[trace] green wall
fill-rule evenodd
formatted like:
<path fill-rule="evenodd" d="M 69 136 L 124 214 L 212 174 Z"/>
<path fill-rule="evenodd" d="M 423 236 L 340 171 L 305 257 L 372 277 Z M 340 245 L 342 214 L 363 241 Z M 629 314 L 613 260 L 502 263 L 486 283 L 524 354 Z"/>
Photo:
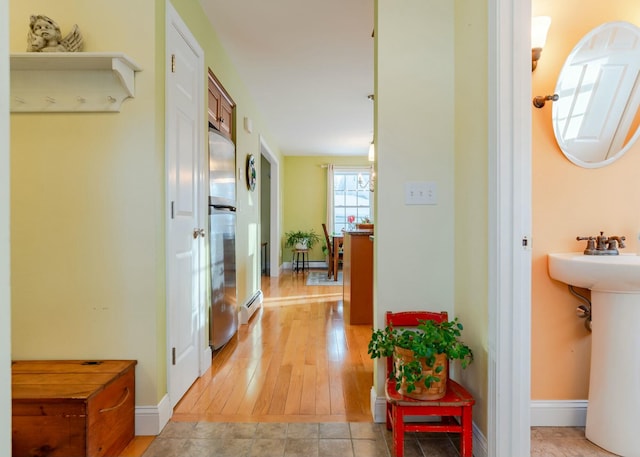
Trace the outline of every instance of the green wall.
<path fill-rule="evenodd" d="M 326 222 L 327 206 L 327 164 L 368 167 L 371 165 L 366 156 L 337 157 L 333 156 L 284 156 L 285 172 L 283 176 L 284 214 L 284 223 L 282 233 L 301 230 L 306 231 L 313 229 L 321 238 L 321 242 L 311 250 L 309 256 L 311 261 L 324 261 L 325 257 L 322 251 L 322 245 L 324 241 L 324 235 L 321 223 Z M 281 245 L 283 256 L 283 262 L 291 262 L 291 249 L 285 247 L 285 241 L 284 236 Z"/>
<path fill-rule="evenodd" d="M 457 376 L 475 397 L 474 420 L 486 436 L 487 432 L 488 360 L 488 148 L 488 91 L 480 88 L 488 88 L 487 61 L 487 0 L 457 0 L 455 4 L 455 231 L 455 313 L 465 325 L 464 333 L 465 341 L 474 349 L 474 362 L 468 369 L 458 372 Z"/>
<path fill-rule="evenodd" d="M 451 2 L 432 0 L 406 0 L 401 3 L 391 0 L 378 0 L 376 28 L 376 95 L 375 130 L 377 153 L 375 273 L 375 327 L 383 327 L 384 312 L 418 309 L 449 312 L 450 317 L 459 316 L 465 327 L 464 338 L 478 358 L 466 371 L 454 374 L 473 392 L 477 402 L 473 419 L 486 437 L 487 430 L 487 368 L 486 343 L 488 330 L 487 287 L 487 191 L 487 6 L 486 1 L 458 0 Z M 405 205 L 404 186 L 409 181 L 434 181 L 437 186 L 438 204 L 433 206 Z M 383 369 L 377 369 L 375 379 L 378 397 L 383 397 Z"/>

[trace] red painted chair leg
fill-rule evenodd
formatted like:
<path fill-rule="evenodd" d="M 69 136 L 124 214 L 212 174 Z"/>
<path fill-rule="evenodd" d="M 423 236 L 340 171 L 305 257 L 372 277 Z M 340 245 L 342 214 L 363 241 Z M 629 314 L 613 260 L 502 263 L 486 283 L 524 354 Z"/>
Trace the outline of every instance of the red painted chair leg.
<path fill-rule="evenodd" d="M 461 420 L 462 424 L 461 441 L 461 457 L 473 457 L 472 450 L 472 411 L 471 407 L 463 407 Z"/>
<path fill-rule="evenodd" d="M 393 426 L 393 451 L 394 457 L 403 457 L 404 453 L 404 419 L 402 415 L 399 411 L 399 407 L 392 406 Z"/>
<path fill-rule="evenodd" d="M 392 418 L 391 420 L 392 409 L 391 405 L 388 401 L 386 404 L 386 426 L 387 430 L 392 430 Z"/>

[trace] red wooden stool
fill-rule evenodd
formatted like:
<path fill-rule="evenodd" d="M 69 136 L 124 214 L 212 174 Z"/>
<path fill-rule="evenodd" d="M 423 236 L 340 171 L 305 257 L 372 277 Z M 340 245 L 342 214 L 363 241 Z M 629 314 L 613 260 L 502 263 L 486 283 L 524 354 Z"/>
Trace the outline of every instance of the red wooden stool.
<path fill-rule="evenodd" d="M 404 432 L 456 432 L 461 434 L 461 457 L 472 457 L 472 407 L 475 401 L 472 395 L 459 384 L 449 378 L 447 382 L 447 391 L 443 398 L 436 400 L 418 400 L 401 395 L 396 389 L 396 381 L 388 380 L 386 384 L 387 415 L 386 419 L 387 429 L 392 430 L 393 438 L 393 456 L 398 457 L 404 457 Z M 386 312 L 386 324 L 396 327 L 410 327 L 417 326 L 420 320 L 433 320 L 437 322 L 447 321 L 448 317 L 446 312 L 437 313 L 431 312 L 404 312 L 396 313 Z M 434 422 L 405 422 L 405 416 L 440 416 L 442 420 Z M 387 378 L 393 364 L 392 357 L 387 357 Z M 459 416 L 459 422 L 454 418 Z"/>

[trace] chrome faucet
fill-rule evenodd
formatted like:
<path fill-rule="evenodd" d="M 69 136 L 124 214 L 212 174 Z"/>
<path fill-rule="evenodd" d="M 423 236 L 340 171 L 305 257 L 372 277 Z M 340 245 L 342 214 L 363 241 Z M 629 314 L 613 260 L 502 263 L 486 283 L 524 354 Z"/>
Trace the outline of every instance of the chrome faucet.
<path fill-rule="evenodd" d="M 626 246 L 624 242 L 626 240 L 625 236 L 616 236 L 608 237 L 604 236 L 603 232 L 599 232 L 601 234 L 595 237 L 591 236 L 587 237 L 576 237 L 577 241 L 587 240 L 587 246 L 584 251 L 584 255 L 619 255 L 618 248 L 625 248 Z"/>

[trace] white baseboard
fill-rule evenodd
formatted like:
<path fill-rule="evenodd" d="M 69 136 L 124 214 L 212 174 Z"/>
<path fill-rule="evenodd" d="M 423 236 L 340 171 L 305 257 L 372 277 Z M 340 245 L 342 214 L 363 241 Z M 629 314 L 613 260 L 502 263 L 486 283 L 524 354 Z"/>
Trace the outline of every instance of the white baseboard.
<path fill-rule="evenodd" d="M 488 443 L 487 439 L 477 426 L 475 422 L 473 422 L 473 453 L 474 457 L 488 457 Z"/>
<path fill-rule="evenodd" d="M 206 345 L 202 352 L 200 362 L 200 371 L 199 375 L 201 376 L 211 367 L 212 361 L 212 351 L 210 346 Z"/>
<path fill-rule="evenodd" d="M 325 269 L 325 271 L 328 267 L 326 262 L 324 261 L 308 261 L 310 262 L 305 262 L 305 268 L 308 267 L 311 269 Z M 292 262 L 284 262 L 282 266 L 283 270 L 291 270 L 292 268 Z"/>
<path fill-rule="evenodd" d="M 370 406 L 372 413 L 374 423 L 382 423 L 386 422 L 386 399 L 383 397 L 378 397 L 376 391 L 374 387 L 372 387 L 370 393 Z"/>
<path fill-rule="evenodd" d="M 382 423 L 386 422 L 386 399 L 383 397 L 378 397 L 374 388 L 372 387 L 370 394 L 370 404 L 374 422 L 378 423 Z M 473 421 L 473 453 L 474 457 L 488 457 L 488 444 L 487 439 Z M 410 416 L 409 420 L 416 420 L 418 419 Z"/>
<path fill-rule="evenodd" d="M 588 400 L 532 400 L 530 408 L 531 416 L 531 426 L 585 426 Z"/>
<path fill-rule="evenodd" d="M 172 415 L 172 410 L 168 396 L 169 395 L 165 395 L 157 406 L 135 406 L 135 436 L 154 436 L 159 434 L 170 419 Z"/>

